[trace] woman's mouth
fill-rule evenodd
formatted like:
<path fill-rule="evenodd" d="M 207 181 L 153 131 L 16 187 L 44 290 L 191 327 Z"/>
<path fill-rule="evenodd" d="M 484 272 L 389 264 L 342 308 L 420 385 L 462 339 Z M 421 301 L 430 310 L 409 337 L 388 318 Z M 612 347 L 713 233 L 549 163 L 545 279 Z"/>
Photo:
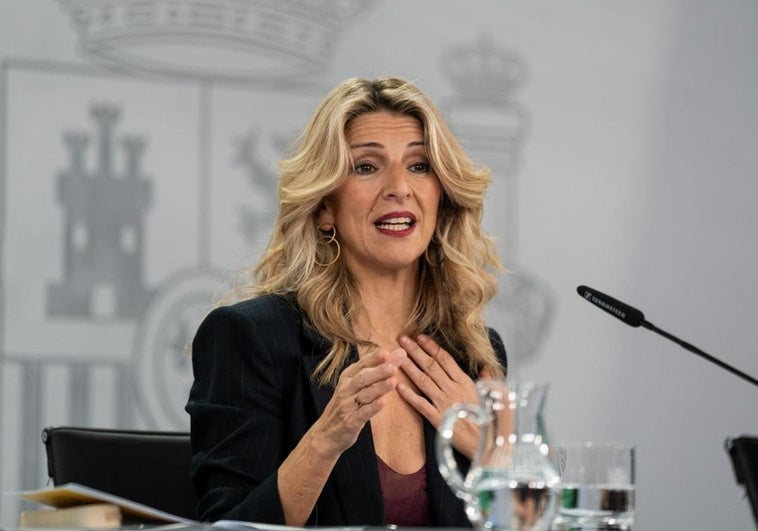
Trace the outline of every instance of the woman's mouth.
<path fill-rule="evenodd" d="M 403 212 L 401 213 L 392 213 L 379 217 L 374 223 L 378 230 L 386 234 L 403 235 L 411 231 L 416 223 L 416 217 L 411 213 Z"/>

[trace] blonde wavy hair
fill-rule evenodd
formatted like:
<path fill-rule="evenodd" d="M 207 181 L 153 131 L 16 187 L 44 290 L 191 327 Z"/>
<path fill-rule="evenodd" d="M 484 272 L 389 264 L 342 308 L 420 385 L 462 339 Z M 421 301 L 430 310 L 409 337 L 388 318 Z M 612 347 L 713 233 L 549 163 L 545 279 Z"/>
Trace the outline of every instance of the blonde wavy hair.
<path fill-rule="evenodd" d="M 335 260 L 335 246 L 323 245 L 323 233 L 317 228 L 317 216 L 325 198 L 339 189 L 350 173 L 352 161 L 345 135 L 346 125 L 355 117 L 368 113 L 386 111 L 413 116 L 422 124 L 429 161 L 441 183 L 443 191 L 435 233 L 424 258 L 419 260 L 420 287 L 406 334 L 425 332 L 435 338 L 474 375 L 485 369 L 495 378 L 503 375 L 483 321 L 483 308 L 496 293 L 497 285 L 493 272 L 501 269 L 496 247 L 481 227 L 484 194 L 491 181 L 489 170 L 475 166 L 447 126 L 435 105 L 412 83 L 398 78 L 384 77 L 374 80 L 350 78 L 337 85 L 319 105 L 310 121 L 280 164 L 279 213 L 267 248 L 253 272 L 255 282 L 245 287 L 247 297 L 265 294 L 295 295 L 298 304 L 307 315 L 313 328 L 333 345 L 313 374 L 323 384 L 334 384 L 348 362 L 352 346 L 376 346 L 354 334 L 350 319 L 362 308 L 354 280 L 341 257 Z"/>

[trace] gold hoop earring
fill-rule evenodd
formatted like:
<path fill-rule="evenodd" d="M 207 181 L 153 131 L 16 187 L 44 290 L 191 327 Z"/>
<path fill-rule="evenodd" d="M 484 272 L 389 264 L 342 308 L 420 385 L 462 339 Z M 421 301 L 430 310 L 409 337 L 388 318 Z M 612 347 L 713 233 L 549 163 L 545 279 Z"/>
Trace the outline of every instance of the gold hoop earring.
<path fill-rule="evenodd" d="M 444 260 L 444 254 L 441 247 L 438 245 L 434 247 L 437 249 L 436 254 L 438 254 L 438 260 L 434 263 L 430 258 L 429 248 L 432 248 L 432 242 L 427 246 L 424 252 L 424 256 L 425 260 L 430 267 L 434 268 L 438 268 L 443 264 Z"/>
<path fill-rule="evenodd" d="M 341 247 L 338 240 L 336 238 L 336 228 L 332 225 L 330 229 L 323 229 L 319 226 L 318 230 L 322 232 L 320 237 L 320 241 L 317 242 L 318 245 L 322 245 L 329 247 L 333 242 L 336 246 L 336 253 L 333 259 L 327 263 L 321 263 L 316 258 L 315 264 L 322 267 L 328 267 L 336 263 L 340 256 L 341 252 Z"/>

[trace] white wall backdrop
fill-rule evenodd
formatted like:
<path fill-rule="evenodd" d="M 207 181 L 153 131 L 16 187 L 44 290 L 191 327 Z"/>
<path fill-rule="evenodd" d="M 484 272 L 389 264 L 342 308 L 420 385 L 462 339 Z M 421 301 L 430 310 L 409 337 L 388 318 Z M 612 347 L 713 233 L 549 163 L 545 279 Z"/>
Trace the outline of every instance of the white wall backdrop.
<path fill-rule="evenodd" d="M 758 211 L 758 104 L 758 4 L 750 0 L 534 1 L 268 1 L 204 0 L 140 1 L 30 0 L 0 3 L 0 525 L 13 525 L 22 506 L 10 492 L 45 485 L 46 477 L 39 431 L 51 424 L 187 429 L 183 406 L 191 375 L 180 350 L 227 273 L 254 261 L 274 217 L 275 161 L 329 86 L 346 77 L 394 74 L 413 79 L 438 102 L 471 152 L 494 169 L 485 222 L 511 271 L 488 315 L 507 340 L 513 377 L 545 379 L 552 384 L 545 417 L 551 441 L 616 440 L 637 444 L 637 529 L 752 529 L 752 518 L 722 446 L 727 435 L 758 432 L 758 390 L 653 334 L 628 328 L 582 301 L 574 291 L 579 283 L 593 286 L 641 308 L 650 321 L 751 374 L 758 375 Z"/>

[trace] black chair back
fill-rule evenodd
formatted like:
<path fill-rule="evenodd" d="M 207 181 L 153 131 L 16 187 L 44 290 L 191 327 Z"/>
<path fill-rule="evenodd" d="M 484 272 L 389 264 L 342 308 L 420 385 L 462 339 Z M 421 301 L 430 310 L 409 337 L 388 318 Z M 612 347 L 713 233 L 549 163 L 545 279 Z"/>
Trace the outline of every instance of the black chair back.
<path fill-rule="evenodd" d="M 46 449 L 48 473 L 54 484 L 77 483 L 137 502 L 184 518 L 195 519 L 197 498 L 190 479 L 191 449 L 189 433 L 69 427 L 46 427 L 41 434 Z"/>
<path fill-rule="evenodd" d="M 738 484 L 743 485 L 752 508 L 754 519 L 758 527 L 758 436 L 752 436 L 742 435 L 735 437 L 731 437 L 726 440 L 725 445 L 730 457 Z"/>

